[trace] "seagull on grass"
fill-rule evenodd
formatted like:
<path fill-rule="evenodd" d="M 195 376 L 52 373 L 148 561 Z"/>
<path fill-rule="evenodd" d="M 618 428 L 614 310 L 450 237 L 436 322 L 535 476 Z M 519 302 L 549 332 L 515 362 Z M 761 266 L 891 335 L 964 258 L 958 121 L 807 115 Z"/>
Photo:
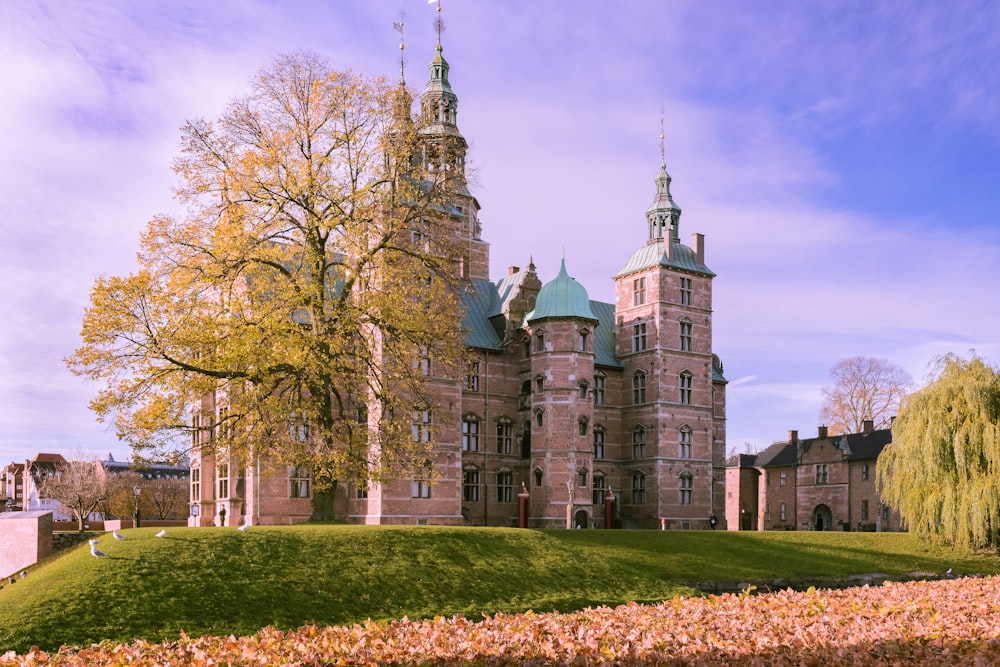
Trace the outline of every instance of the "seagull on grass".
<path fill-rule="evenodd" d="M 249 529 L 249 525 L 248 523 L 244 523 L 236 529 L 241 532 L 245 532 Z"/>
<path fill-rule="evenodd" d="M 154 537 L 161 538 L 162 538 L 166 536 L 166 531 L 165 529 L 161 529 L 161 531 L 157 532 Z"/>
<path fill-rule="evenodd" d="M 128 539 L 120 533 L 117 529 L 114 529 L 112 533 L 115 540 L 123 540 Z"/>
<path fill-rule="evenodd" d="M 109 555 L 97 549 L 97 545 L 99 540 L 94 539 L 89 540 L 91 554 L 97 559 L 99 560 L 100 557 L 107 557 Z"/>

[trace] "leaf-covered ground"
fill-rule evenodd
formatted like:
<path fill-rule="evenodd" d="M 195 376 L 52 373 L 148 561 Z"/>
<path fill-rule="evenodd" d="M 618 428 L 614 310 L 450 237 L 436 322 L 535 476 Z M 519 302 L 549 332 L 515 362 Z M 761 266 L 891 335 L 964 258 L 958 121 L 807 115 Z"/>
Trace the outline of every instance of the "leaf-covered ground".
<path fill-rule="evenodd" d="M 461 617 L 416 621 L 403 620 L 324 628 L 306 627 L 290 633 L 268 628 L 248 637 L 201 637 L 161 643 L 101 644 L 84 650 L 2 655 L 0 665 L 417 665 L 656 665 L 990 665 L 1000 663 L 1000 576 L 943 581 L 898 583 L 852 589 L 672 599 L 657 605 L 630 604 L 614 608 L 595 608 L 572 613 L 497 615 L 476 623 Z"/>

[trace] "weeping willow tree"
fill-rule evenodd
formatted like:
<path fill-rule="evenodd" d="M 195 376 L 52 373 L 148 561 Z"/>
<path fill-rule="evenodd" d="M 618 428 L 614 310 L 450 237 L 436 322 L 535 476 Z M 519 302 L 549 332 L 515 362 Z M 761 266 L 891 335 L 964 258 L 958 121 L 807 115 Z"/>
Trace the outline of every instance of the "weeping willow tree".
<path fill-rule="evenodd" d="M 898 510 L 912 532 L 949 544 L 967 548 L 1000 547 L 1000 371 L 973 354 L 970 358 L 947 355 L 938 359 L 931 381 L 922 389 L 906 397 L 893 427 L 893 441 L 878 458 L 877 481 L 884 501 Z"/>
<path fill-rule="evenodd" d="M 187 210 L 184 217 L 155 216 L 141 239 L 137 273 L 97 279 L 83 323 L 83 344 L 67 362 L 73 371 L 96 382 L 101 389 L 91 405 L 100 419 L 111 421 L 139 458 L 184 459 L 189 448 L 214 449 L 235 461 L 257 458 L 311 467 L 319 480 L 380 478 L 425 457 L 433 442 L 412 438 L 411 424 L 415 410 L 436 410 L 434 382 L 455 376 L 464 366 L 456 258 L 461 256 L 449 196 L 455 185 L 445 171 L 432 171 L 420 162 L 420 119 L 412 117 L 410 93 L 379 79 L 333 70 L 313 53 L 280 57 L 253 80 L 249 94 L 232 101 L 219 119 L 190 121 L 181 129 L 182 153 L 173 166 L 181 181 L 176 194 Z"/>

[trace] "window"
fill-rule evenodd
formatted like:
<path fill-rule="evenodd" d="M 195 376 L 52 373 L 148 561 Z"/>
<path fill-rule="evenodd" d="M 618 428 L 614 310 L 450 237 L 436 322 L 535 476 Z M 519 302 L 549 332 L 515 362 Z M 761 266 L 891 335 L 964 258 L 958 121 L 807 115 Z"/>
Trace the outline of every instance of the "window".
<path fill-rule="evenodd" d="M 605 393 L 606 377 L 602 375 L 599 375 L 594 377 L 594 405 L 603 405 L 605 402 Z"/>
<path fill-rule="evenodd" d="M 679 349 L 682 351 L 692 351 L 692 323 L 689 321 L 682 321 L 679 324 L 680 336 Z"/>
<path fill-rule="evenodd" d="M 536 423 L 538 427 L 542 427 L 544 422 L 544 410 L 540 409 L 535 411 Z"/>
<path fill-rule="evenodd" d="M 229 497 L 229 463 L 221 463 L 217 465 L 216 473 L 218 494 L 218 499 L 224 499 Z"/>
<path fill-rule="evenodd" d="M 536 487 L 541 487 L 543 478 L 543 471 L 539 468 L 535 468 L 534 472 Z"/>
<path fill-rule="evenodd" d="M 544 352 L 545 349 L 544 332 L 538 332 L 535 336 L 535 352 Z"/>
<path fill-rule="evenodd" d="M 477 452 L 479 443 L 479 421 L 474 415 L 465 417 L 462 423 L 462 452 Z"/>
<path fill-rule="evenodd" d="M 411 425 L 411 434 L 413 442 L 430 442 L 431 438 L 431 412 L 428 410 L 419 410 L 413 412 L 413 419 Z"/>
<path fill-rule="evenodd" d="M 193 467 L 191 470 L 191 502 L 201 502 L 201 490 L 200 467 Z"/>
<path fill-rule="evenodd" d="M 679 503 L 683 505 L 690 505 L 692 502 L 693 477 L 689 474 L 684 474 L 679 477 Z"/>
<path fill-rule="evenodd" d="M 604 476 L 600 474 L 595 474 L 593 478 L 592 495 L 592 502 L 596 505 L 603 505 L 605 501 L 605 493 L 606 489 Z"/>
<path fill-rule="evenodd" d="M 429 224 L 425 221 L 416 221 L 412 230 L 411 228 L 411 239 L 415 249 L 427 251 L 429 244 Z"/>
<path fill-rule="evenodd" d="M 585 417 L 580 419 L 578 423 L 579 425 L 579 435 L 583 436 L 587 435 L 588 427 L 588 421 Z"/>
<path fill-rule="evenodd" d="M 525 359 L 529 359 L 531 355 L 530 339 L 526 339 L 522 341 L 523 355 Z"/>
<path fill-rule="evenodd" d="M 544 389 L 544 378 L 541 374 L 535 377 L 535 381 L 536 393 L 542 393 Z"/>
<path fill-rule="evenodd" d="M 289 431 L 292 442 L 302 443 L 308 441 L 309 437 L 309 424 L 307 416 L 301 413 L 296 413 L 289 419 Z"/>
<path fill-rule="evenodd" d="M 411 486 L 411 496 L 414 498 L 431 498 L 430 480 L 431 470 L 431 462 L 427 459 L 422 466 L 415 473 Z"/>
<path fill-rule="evenodd" d="M 582 488 L 587 486 L 588 471 L 584 468 L 581 468 L 578 472 L 578 487 Z"/>
<path fill-rule="evenodd" d="M 632 504 L 645 504 L 646 479 L 644 474 L 640 472 L 635 472 L 632 477 Z"/>
<path fill-rule="evenodd" d="M 230 441 L 232 434 L 232 420 L 230 416 L 230 409 L 227 405 L 219 409 L 219 418 L 217 423 L 219 434 L 219 438 L 225 441 Z"/>
<path fill-rule="evenodd" d="M 769 504 L 765 504 L 765 518 L 766 522 L 771 520 L 771 515 L 770 508 Z"/>
<path fill-rule="evenodd" d="M 294 466 L 289 468 L 289 479 L 290 485 L 289 498 L 310 498 L 310 477 L 308 469 L 304 466 Z"/>
<path fill-rule="evenodd" d="M 368 488 L 364 486 L 358 486 L 356 489 L 356 499 L 368 499 Z"/>
<path fill-rule="evenodd" d="M 641 277 L 633 280 L 633 306 L 643 305 L 646 301 L 645 277 Z"/>
<path fill-rule="evenodd" d="M 692 301 L 692 280 L 689 278 L 680 278 L 679 283 L 680 289 L 679 296 L 681 305 L 691 305 Z"/>
<path fill-rule="evenodd" d="M 633 325 L 632 350 L 634 352 L 644 351 L 647 347 L 646 330 L 646 323 L 642 322 Z"/>
<path fill-rule="evenodd" d="M 866 498 L 861 501 L 861 520 L 869 520 L 869 502 Z"/>
<path fill-rule="evenodd" d="M 428 346 L 424 345 L 418 349 L 416 358 L 414 364 L 414 368 L 419 371 L 422 375 L 427 376 L 431 375 L 431 364 L 430 351 Z"/>
<path fill-rule="evenodd" d="M 465 470 L 463 473 L 463 500 L 466 502 L 478 502 L 479 498 L 479 472 L 476 470 Z"/>
<path fill-rule="evenodd" d="M 779 507 L 780 520 L 785 522 L 786 518 L 786 505 L 785 503 L 781 503 Z"/>
<path fill-rule="evenodd" d="M 531 395 L 531 384 L 530 380 L 526 380 L 521 385 L 519 393 L 519 408 L 523 409 L 530 407 Z"/>
<path fill-rule="evenodd" d="M 643 427 L 638 427 L 632 431 L 632 441 L 633 459 L 641 459 L 646 457 L 646 429 Z"/>
<path fill-rule="evenodd" d="M 682 404 L 691 404 L 692 400 L 692 374 L 687 371 L 682 371 L 678 377 L 678 385 L 679 391 L 678 402 Z"/>
<path fill-rule="evenodd" d="M 587 352 L 588 331 L 584 330 L 578 331 L 578 350 L 582 352 Z"/>
<path fill-rule="evenodd" d="M 595 427 L 593 430 L 593 455 L 595 459 L 604 459 L 605 455 L 605 433 L 603 429 L 599 427 Z"/>
<path fill-rule="evenodd" d="M 192 416 L 192 447 L 198 447 L 200 443 L 200 415 L 196 414 Z"/>
<path fill-rule="evenodd" d="M 633 377 L 633 404 L 641 404 L 646 402 L 646 374 L 642 371 L 637 371 Z"/>
<path fill-rule="evenodd" d="M 589 388 L 588 384 L 585 382 L 581 382 L 578 387 L 578 397 L 581 399 L 586 399 Z"/>
<path fill-rule="evenodd" d="M 513 495 L 513 473 L 508 471 L 503 471 L 496 474 L 496 483 L 497 495 L 496 499 L 498 503 L 511 503 Z"/>
<path fill-rule="evenodd" d="M 861 465 L 861 478 L 864 482 L 869 479 L 869 464 L 865 463 Z"/>
<path fill-rule="evenodd" d="M 506 418 L 501 418 L 497 423 L 497 441 L 496 452 L 502 454 L 510 454 L 512 450 L 512 421 Z"/>
<path fill-rule="evenodd" d="M 465 390 L 472 392 L 479 392 L 479 378 L 480 362 L 476 360 L 468 363 L 467 371 L 465 381 Z"/>
<path fill-rule="evenodd" d="M 678 430 L 679 440 L 679 450 L 678 454 L 680 458 L 691 458 L 692 454 L 692 432 L 690 427 L 684 426 Z"/>
<path fill-rule="evenodd" d="M 824 484 L 828 483 L 828 473 L 827 464 L 817 464 L 815 467 L 815 484 Z"/>
<path fill-rule="evenodd" d="M 881 507 L 882 519 L 884 520 L 888 520 L 889 518 L 890 510 L 888 505 L 882 504 Z"/>

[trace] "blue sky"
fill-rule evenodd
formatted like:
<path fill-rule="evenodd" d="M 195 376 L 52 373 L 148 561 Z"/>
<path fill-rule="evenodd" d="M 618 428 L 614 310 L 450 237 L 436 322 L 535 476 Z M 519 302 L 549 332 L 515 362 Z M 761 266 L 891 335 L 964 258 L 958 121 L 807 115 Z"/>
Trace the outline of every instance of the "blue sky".
<path fill-rule="evenodd" d="M 652 199 L 659 162 L 660 108 L 664 108 L 667 164 L 675 200 L 683 209 L 681 237 L 704 232 L 708 265 L 719 275 L 715 281 L 714 345 L 728 376 L 728 445 L 731 450 L 765 446 L 793 429 L 813 434 L 830 368 L 842 358 L 863 355 L 889 359 L 922 380 L 934 355 L 973 350 L 995 363 L 1000 357 L 1000 66 L 1000 5 L 989 2 L 700 2 L 553 0 L 443 0 L 443 43 L 459 105 L 458 125 L 468 140 L 494 276 L 533 257 L 543 282 L 555 277 L 564 251 L 569 272 L 598 300 L 613 300 L 612 276 L 646 239 L 644 211 Z M 315 50 L 338 68 L 397 77 L 399 0 L 34 1 L 10 0 L 0 4 L 0 310 L 0 463 L 27 458 L 40 451 L 107 453 L 126 459 L 129 451 L 86 408 L 95 390 L 68 372 L 61 360 L 75 349 L 90 287 L 98 274 L 121 275 L 134 270 L 139 234 L 153 214 L 177 211 L 169 162 L 178 154 L 179 127 L 186 119 L 215 117 L 276 54 Z M 422 89 L 434 47 L 434 6 L 423 0 L 404 0 L 407 81 Z"/>

